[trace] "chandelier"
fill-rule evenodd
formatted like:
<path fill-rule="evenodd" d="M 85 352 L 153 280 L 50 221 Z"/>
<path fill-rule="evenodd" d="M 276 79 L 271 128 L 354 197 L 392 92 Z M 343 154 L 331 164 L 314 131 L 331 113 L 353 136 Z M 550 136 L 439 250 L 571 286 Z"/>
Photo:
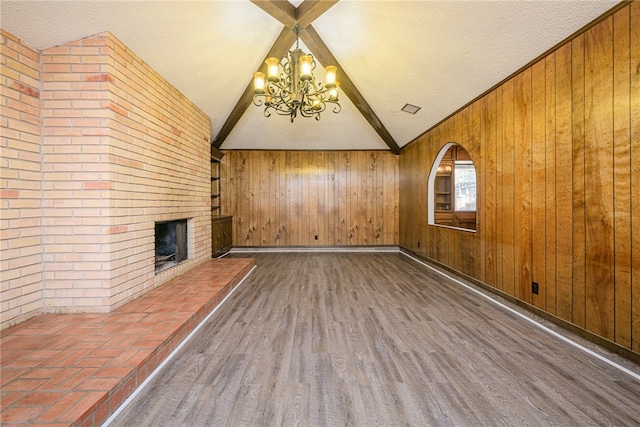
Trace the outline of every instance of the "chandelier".
<path fill-rule="evenodd" d="M 297 24 L 293 30 L 296 35 L 296 48 L 286 53 L 281 59 L 270 57 L 266 59 L 267 73 L 259 72 L 254 72 L 254 91 L 253 104 L 259 107 L 265 106 L 264 115 L 270 118 L 272 109 L 279 115 L 289 116 L 292 123 L 299 113 L 303 117 L 313 117 L 320 121 L 320 114 L 326 110 L 328 104 L 333 104 L 333 112 L 338 113 L 342 110 L 338 100 L 338 91 L 339 83 L 336 79 L 337 67 L 329 65 L 325 67 L 326 83 L 317 82 L 313 72 L 316 66 L 316 62 L 311 54 L 305 54 L 299 47 L 299 36 L 301 29 Z"/>

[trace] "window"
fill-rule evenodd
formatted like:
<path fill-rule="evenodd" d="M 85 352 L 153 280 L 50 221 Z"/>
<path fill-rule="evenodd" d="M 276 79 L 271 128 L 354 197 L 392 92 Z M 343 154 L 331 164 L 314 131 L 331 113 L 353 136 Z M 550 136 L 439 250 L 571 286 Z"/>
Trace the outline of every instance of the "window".
<path fill-rule="evenodd" d="M 467 211 L 476 211 L 476 179 L 475 168 L 472 161 L 455 161 L 454 166 L 455 198 L 454 205 L 454 209 L 456 212 Z"/>
<path fill-rule="evenodd" d="M 476 230 L 476 174 L 474 165 L 467 151 L 460 145 L 453 143 L 448 143 L 441 150 L 436 158 L 434 165 L 429 176 L 428 221 L 429 225 L 437 225 L 468 230 Z"/>

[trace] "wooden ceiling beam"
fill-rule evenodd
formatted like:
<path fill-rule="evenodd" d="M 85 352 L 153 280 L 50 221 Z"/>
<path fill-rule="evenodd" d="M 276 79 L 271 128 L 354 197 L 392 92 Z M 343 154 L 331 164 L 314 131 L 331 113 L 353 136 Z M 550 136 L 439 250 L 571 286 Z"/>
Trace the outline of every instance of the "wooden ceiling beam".
<path fill-rule="evenodd" d="M 296 10 L 297 24 L 304 29 L 339 1 L 337 0 L 306 0 L 300 4 Z"/>
<path fill-rule="evenodd" d="M 252 103 L 254 93 L 253 90 L 253 81 L 251 80 L 233 109 L 231 113 L 212 142 L 213 147 L 219 148 L 247 109 Z M 280 34 L 264 59 L 271 57 L 282 57 L 292 46 L 296 39 L 295 33 L 289 28 L 284 27 Z M 266 65 L 263 61 L 257 71 L 266 72 Z"/>
<path fill-rule="evenodd" d="M 285 28 L 292 29 L 295 25 L 297 21 L 297 10 L 292 4 L 285 0 L 251 0 L 251 2 L 276 19 L 285 25 Z"/>
<path fill-rule="evenodd" d="M 292 29 L 297 25 L 304 29 L 316 19 L 338 2 L 338 0 L 306 0 L 296 8 L 292 4 L 285 0 L 251 0 L 251 2 L 276 19 L 288 28 Z"/>
<path fill-rule="evenodd" d="M 340 82 L 340 88 L 344 93 L 353 103 L 363 116 L 380 136 L 394 154 L 400 154 L 400 148 L 362 95 L 333 55 L 313 27 L 309 24 L 299 36 L 305 44 L 315 56 L 322 65 L 334 65 L 338 67 L 339 71 L 338 81 Z"/>

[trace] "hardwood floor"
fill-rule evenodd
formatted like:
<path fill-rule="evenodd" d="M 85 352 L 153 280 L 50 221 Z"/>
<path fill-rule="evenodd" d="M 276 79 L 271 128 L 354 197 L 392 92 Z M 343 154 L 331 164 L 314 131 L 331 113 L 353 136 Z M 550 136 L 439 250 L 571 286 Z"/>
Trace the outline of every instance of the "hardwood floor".
<path fill-rule="evenodd" d="M 260 253 L 240 256 L 255 256 L 258 267 L 137 397 L 112 421 L 111 426 L 153 425 L 252 426 L 376 426 L 494 426 L 498 425 L 623 426 L 640 425 L 640 381 L 548 334 L 463 287 L 449 281 L 404 255 L 393 253 Z"/>

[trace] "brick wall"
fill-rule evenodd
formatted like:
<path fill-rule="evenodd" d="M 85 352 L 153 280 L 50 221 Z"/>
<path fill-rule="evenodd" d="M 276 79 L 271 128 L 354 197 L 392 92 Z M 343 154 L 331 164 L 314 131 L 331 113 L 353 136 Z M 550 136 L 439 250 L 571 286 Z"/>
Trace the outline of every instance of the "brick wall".
<path fill-rule="evenodd" d="M 26 46 L 12 35 L 0 30 L 0 62 L 1 66 L 0 79 L 1 136 L 0 177 L 0 241 L 1 277 L 0 300 L 2 329 L 11 321 L 15 323 L 38 314 L 42 306 L 42 269 L 41 221 L 42 217 L 41 194 L 40 109 L 39 88 L 40 71 L 39 52 Z"/>
<path fill-rule="evenodd" d="M 41 209 L 36 216 L 37 241 L 42 243 L 37 264 L 42 274 L 42 312 L 109 311 L 138 296 L 211 256 L 209 137 L 211 124 L 208 117 L 111 34 L 105 33 L 40 51 L 42 73 L 32 81 L 40 93 L 42 129 L 40 137 L 34 136 L 39 176 L 34 178 L 41 192 Z M 189 260 L 158 275 L 154 274 L 154 222 L 183 218 L 189 218 Z M 23 210 L 16 207 L 12 212 L 19 216 Z M 6 322 L 3 304 L 3 328 Z M 13 168 L 8 164 L 7 171 L 13 173 Z M 11 264 L 7 270 L 15 274 Z"/>

